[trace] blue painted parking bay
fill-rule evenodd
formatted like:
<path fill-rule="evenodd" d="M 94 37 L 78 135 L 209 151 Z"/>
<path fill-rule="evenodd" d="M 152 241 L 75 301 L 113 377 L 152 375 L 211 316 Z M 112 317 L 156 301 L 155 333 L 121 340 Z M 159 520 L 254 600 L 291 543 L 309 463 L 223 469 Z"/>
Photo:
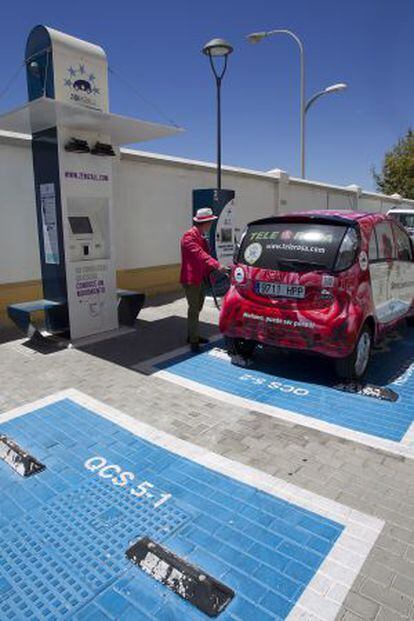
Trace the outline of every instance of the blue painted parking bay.
<path fill-rule="evenodd" d="M 340 429 L 348 431 L 344 437 L 361 440 L 361 434 L 380 441 L 372 444 L 384 448 L 391 448 L 400 444 L 406 446 L 408 455 L 412 450 L 414 457 L 414 445 L 412 435 L 414 416 L 414 329 L 404 329 L 388 338 L 373 354 L 366 379 L 372 385 L 391 388 L 398 398 L 395 402 L 381 400 L 363 395 L 338 391 L 339 380 L 335 376 L 330 360 L 298 353 L 287 354 L 268 349 L 257 350 L 250 367 L 245 368 L 232 364 L 219 342 L 219 347 L 210 347 L 198 355 L 183 354 L 174 358 L 161 361 L 154 361 L 153 367 L 164 376 L 191 381 L 188 387 L 214 390 L 214 396 L 232 396 L 248 400 L 249 406 L 260 410 L 260 405 L 265 406 L 268 414 L 275 407 L 275 416 L 282 416 L 280 409 L 301 415 L 297 422 L 337 433 Z M 380 440 L 386 441 L 382 447 Z"/>
<path fill-rule="evenodd" d="M 202 620 L 208 617 L 127 559 L 126 550 L 141 537 L 148 536 L 234 590 L 235 596 L 218 618 L 223 621 L 278 621 L 287 617 L 344 530 L 343 524 L 217 472 L 148 441 L 69 398 L 65 398 L 10 419 L 0 425 L 0 433 L 12 438 L 46 466 L 43 472 L 24 479 L 0 459 L 0 620 L 55 620 L 59 619 L 94 620 Z"/>

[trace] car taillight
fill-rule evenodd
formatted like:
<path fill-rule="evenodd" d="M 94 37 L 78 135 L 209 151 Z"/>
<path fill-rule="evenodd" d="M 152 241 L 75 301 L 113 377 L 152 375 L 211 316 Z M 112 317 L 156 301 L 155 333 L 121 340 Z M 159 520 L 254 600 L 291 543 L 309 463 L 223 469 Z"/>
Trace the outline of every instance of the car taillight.
<path fill-rule="evenodd" d="M 356 230 L 352 228 L 349 228 L 344 237 L 342 241 L 334 267 L 335 271 L 342 271 L 349 268 L 353 264 L 355 259 L 358 246 L 358 236 Z"/>

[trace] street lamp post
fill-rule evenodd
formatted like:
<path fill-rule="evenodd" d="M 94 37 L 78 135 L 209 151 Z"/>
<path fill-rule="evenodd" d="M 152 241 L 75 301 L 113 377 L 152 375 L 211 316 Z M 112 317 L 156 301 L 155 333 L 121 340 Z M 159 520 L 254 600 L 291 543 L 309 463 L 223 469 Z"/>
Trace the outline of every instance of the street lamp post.
<path fill-rule="evenodd" d="M 347 83 L 338 83 L 329 86 L 313 95 L 306 103 L 304 112 L 305 114 L 305 118 L 306 120 L 306 115 L 309 109 L 313 104 L 316 100 L 323 96 L 331 93 L 338 92 L 347 88 Z M 303 166 L 302 178 L 305 178 L 305 160 Z M 306 136 L 304 136 L 304 143 L 306 139 Z"/>
<path fill-rule="evenodd" d="M 231 54 L 233 50 L 232 46 L 223 39 L 213 39 L 204 45 L 203 50 L 202 48 L 203 53 L 209 57 L 210 64 L 216 81 L 217 105 L 217 189 L 221 191 L 221 83 L 227 68 L 227 62 L 229 54 Z M 224 59 L 221 70 L 218 70 L 214 61 L 218 56 Z"/>
<path fill-rule="evenodd" d="M 303 43 L 297 35 L 290 30 L 282 29 L 278 29 L 270 31 L 253 33 L 247 36 L 248 41 L 252 43 L 257 43 L 269 36 L 280 34 L 285 34 L 293 38 L 299 47 L 300 55 L 300 158 L 301 178 L 305 178 L 305 167 L 306 163 L 305 159 L 306 143 L 306 114 L 313 103 L 321 96 L 342 90 L 348 87 L 345 83 L 340 83 L 332 85 L 317 93 L 313 96 L 305 103 L 305 63 Z"/>
<path fill-rule="evenodd" d="M 300 54 L 300 151 L 301 173 L 301 177 L 305 178 L 305 109 L 305 68 L 304 47 L 302 41 L 296 34 L 289 30 L 285 29 L 277 29 L 266 32 L 259 32 L 248 35 L 247 38 L 250 43 L 259 43 L 262 39 L 279 34 L 286 34 L 294 40 L 298 46 Z"/>

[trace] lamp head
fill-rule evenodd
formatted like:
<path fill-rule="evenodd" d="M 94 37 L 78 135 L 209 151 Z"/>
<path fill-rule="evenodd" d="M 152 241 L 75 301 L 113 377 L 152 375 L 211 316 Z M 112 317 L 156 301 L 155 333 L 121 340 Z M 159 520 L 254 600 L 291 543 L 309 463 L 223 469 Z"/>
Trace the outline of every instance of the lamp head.
<path fill-rule="evenodd" d="M 32 74 L 38 77 L 40 74 L 40 67 L 37 61 L 32 61 L 28 66 L 29 69 Z"/>
<path fill-rule="evenodd" d="M 264 32 L 257 32 L 247 35 L 247 40 L 251 43 L 258 43 L 262 40 L 267 37 L 267 33 L 263 31 Z"/>
<path fill-rule="evenodd" d="M 227 56 L 233 52 L 233 47 L 227 42 L 224 39 L 216 38 L 210 41 L 203 46 L 202 51 L 205 55 L 212 56 Z"/>
<path fill-rule="evenodd" d="M 340 91 L 345 89 L 349 86 L 345 83 L 339 83 L 328 86 L 323 90 L 327 93 Z"/>

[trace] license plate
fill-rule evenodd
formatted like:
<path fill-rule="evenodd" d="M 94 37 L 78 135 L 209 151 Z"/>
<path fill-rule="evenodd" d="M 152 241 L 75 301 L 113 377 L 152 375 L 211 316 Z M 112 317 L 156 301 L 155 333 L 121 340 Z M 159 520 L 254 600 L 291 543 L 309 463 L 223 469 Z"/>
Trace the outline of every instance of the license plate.
<path fill-rule="evenodd" d="M 255 292 L 260 295 L 266 295 L 274 297 L 283 297 L 301 299 L 305 298 L 305 287 L 301 285 L 292 285 L 279 283 L 261 282 L 255 282 Z"/>

